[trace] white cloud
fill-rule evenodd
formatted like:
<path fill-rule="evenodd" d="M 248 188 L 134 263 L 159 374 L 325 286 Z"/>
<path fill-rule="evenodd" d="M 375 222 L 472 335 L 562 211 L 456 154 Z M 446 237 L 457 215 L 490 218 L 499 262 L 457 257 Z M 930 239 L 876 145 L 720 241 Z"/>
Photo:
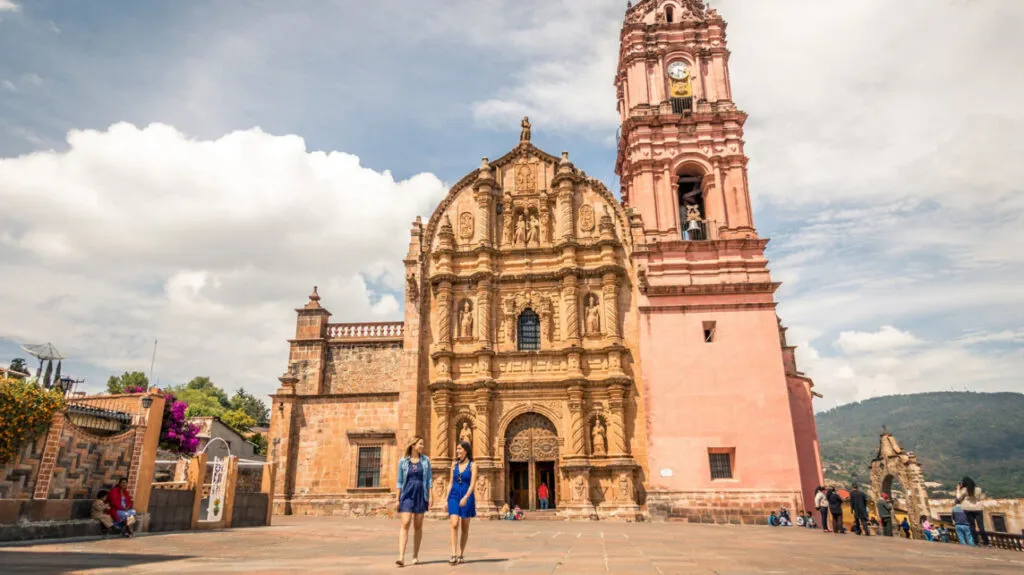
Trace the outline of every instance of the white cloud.
<path fill-rule="evenodd" d="M 867 353 L 907 348 L 924 343 L 911 333 L 887 325 L 874 332 L 844 331 L 840 333 L 836 341 L 836 346 L 846 354 Z"/>
<path fill-rule="evenodd" d="M 273 136 L 256 129 L 231 133 L 215 140 L 191 140 L 170 126 L 155 124 L 142 128 L 122 122 L 104 131 L 69 132 L 67 152 L 40 152 L 0 161 L 0 276 L 17 280 L 0 283 L 0 333 L 26 341 L 53 341 L 70 355 L 114 371 L 147 367 L 152 338 L 160 338 L 157 372 L 166 384 L 206 373 L 229 389 L 242 385 L 267 393 L 276 387 L 275 376 L 284 370 L 288 338 L 294 331 L 294 311 L 316 283 L 335 321 L 400 319 L 398 298 L 367 283 L 400 289 L 410 222 L 418 215 L 428 215 L 445 192 L 442 182 L 428 173 L 397 182 L 389 174 L 362 167 L 357 157 L 343 153 L 309 151 L 299 136 Z"/>
<path fill-rule="evenodd" d="M 0 0 L 0 12 L 20 12 L 21 7 L 12 0 Z"/>

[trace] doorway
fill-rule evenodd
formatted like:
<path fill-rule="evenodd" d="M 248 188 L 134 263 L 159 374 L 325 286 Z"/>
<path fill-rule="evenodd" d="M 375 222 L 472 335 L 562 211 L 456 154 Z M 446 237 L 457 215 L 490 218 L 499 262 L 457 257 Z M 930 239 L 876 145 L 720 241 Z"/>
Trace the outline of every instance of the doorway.
<path fill-rule="evenodd" d="M 548 491 L 548 509 L 555 509 L 557 499 L 556 492 L 555 469 L 555 462 L 551 461 L 535 462 L 536 470 L 536 480 L 538 488 L 542 483 L 546 484 Z M 540 506 L 538 501 L 537 507 L 539 510 Z"/>
<path fill-rule="evenodd" d="M 510 462 L 509 467 L 510 501 L 512 506 L 518 505 L 524 509 L 530 509 L 529 462 Z"/>

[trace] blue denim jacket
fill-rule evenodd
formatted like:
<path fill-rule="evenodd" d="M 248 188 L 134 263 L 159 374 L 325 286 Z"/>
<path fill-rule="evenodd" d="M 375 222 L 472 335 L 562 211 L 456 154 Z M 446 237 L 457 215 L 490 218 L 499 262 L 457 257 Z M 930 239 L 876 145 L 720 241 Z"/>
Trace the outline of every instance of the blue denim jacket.
<path fill-rule="evenodd" d="M 426 494 L 424 495 L 429 502 L 430 492 L 432 485 L 432 480 L 430 460 L 427 456 L 420 454 L 420 462 L 423 468 L 423 474 Z M 403 456 L 399 462 L 397 485 L 400 498 L 407 476 L 410 464 L 410 458 Z"/>

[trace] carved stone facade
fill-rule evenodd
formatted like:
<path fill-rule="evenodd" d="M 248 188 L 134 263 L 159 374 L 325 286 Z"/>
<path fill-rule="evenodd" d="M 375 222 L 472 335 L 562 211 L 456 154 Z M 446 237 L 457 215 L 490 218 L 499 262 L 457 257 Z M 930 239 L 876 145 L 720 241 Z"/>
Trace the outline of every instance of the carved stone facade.
<path fill-rule="evenodd" d="M 555 157 L 532 145 L 532 125 L 524 118 L 518 146 L 494 162 L 487 159 L 453 186 L 427 221 L 413 222 L 406 264 L 405 321 L 392 324 L 332 324 L 315 291 L 300 310 L 288 366 L 272 408 L 270 456 L 279 467 L 276 506 L 293 513 L 393 513 L 397 455 L 413 436 L 423 436 L 434 467 L 436 498 L 447 488 L 457 441 L 470 442 L 478 468 L 477 507 L 485 516 L 507 501 L 535 510 L 537 486 L 547 483 L 554 512 L 567 517 L 634 518 L 640 513 L 697 520 L 764 520 L 769 506 L 801 507 L 801 491 L 820 482 L 810 380 L 799 372 L 774 313 L 773 284 L 751 217 L 741 136 L 745 116 L 730 101 L 723 19 L 696 0 L 643 0 L 627 10 L 616 82 L 623 129 L 616 169 L 622 178 L 622 202 L 571 163 L 567 152 Z M 657 81 L 673 63 L 686 61 L 683 87 Z M 692 186 L 676 196 L 677 179 Z"/>

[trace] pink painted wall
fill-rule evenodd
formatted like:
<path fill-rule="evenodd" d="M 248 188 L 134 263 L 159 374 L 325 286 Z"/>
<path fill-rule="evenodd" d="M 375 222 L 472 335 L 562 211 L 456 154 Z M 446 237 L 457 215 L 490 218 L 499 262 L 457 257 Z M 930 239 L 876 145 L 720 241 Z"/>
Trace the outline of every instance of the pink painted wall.
<path fill-rule="evenodd" d="M 813 410 L 810 379 L 798 376 L 788 375 L 787 379 L 793 423 L 805 509 L 813 509 L 814 490 L 817 485 L 823 484 L 822 467 L 819 454 L 818 439 L 815 420 Z"/>
<path fill-rule="evenodd" d="M 640 319 L 640 340 L 650 444 L 649 459 L 649 487 L 657 489 L 732 489 L 799 490 L 801 481 L 790 402 L 774 310 L 768 307 L 764 309 L 696 312 L 675 311 L 642 313 Z M 733 480 L 710 480 L 708 448 L 735 448 Z M 749 302 L 756 297 L 771 302 L 770 294 L 758 296 L 687 297 L 686 305 L 736 303 L 740 297 Z M 716 321 L 716 337 L 713 343 L 703 342 L 703 321 Z M 658 298 L 658 304 L 678 305 L 682 297 Z M 672 469 L 672 477 L 662 477 L 661 469 Z"/>

